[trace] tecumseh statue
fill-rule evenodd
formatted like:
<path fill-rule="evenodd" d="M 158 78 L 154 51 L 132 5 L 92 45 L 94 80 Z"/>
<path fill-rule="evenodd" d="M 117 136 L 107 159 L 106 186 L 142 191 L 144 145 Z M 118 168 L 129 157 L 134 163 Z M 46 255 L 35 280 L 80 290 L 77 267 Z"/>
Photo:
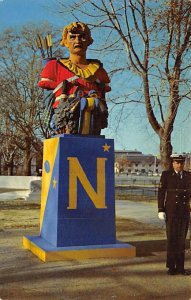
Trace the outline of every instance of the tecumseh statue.
<path fill-rule="evenodd" d="M 69 58 L 56 59 L 50 57 L 47 61 L 45 66 L 41 74 L 41 78 L 38 85 L 42 88 L 48 90 L 52 90 L 51 100 L 48 105 L 51 110 L 51 114 L 49 114 L 48 121 L 52 134 L 59 134 L 63 133 L 70 134 L 84 134 L 99 135 L 102 129 L 107 127 L 107 122 L 108 114 L 107 105 L 105 99 L 105 93 L 111 90 L 109 85 L 110 81 L 109 77 L 102 64 L 99 60 L 89 59 L 86 58 L 87 47 L 93 43 L 90 30 L 86 24 L 79 22 L 74 22 L 64 28 L 62 35 L 61 46 L 67 47 L 69 51 Z M 49 38 L 47 43 L 50 43 Z"/>

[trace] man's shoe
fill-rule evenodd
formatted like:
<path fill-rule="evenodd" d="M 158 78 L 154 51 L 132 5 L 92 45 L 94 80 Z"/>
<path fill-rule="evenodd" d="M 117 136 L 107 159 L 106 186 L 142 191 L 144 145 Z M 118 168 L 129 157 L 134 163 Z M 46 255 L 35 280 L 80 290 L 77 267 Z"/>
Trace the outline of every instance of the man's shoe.
<path fill-rule="evenodd" d="M 168 275 L 176 275 L 177 274 L 176 269 L 169 269 L 167 272 Z"/>
<path fill-rule="evenodd" d="M 177 274 L 179 274 L 187 276 L 191 275 L 190 271 L 184 269 L 184 270 L 177 271 Z"/>

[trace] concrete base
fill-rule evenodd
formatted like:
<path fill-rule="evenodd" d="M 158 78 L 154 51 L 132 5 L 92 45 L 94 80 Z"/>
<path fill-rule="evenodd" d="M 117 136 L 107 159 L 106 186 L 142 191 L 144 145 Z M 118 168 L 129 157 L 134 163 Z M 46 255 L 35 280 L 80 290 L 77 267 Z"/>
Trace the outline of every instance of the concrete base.
<path fill-rule="evenodd" d="M 118 242 L 118 240 L 116 244 L 102 245 L 79 246 L 67 247 L 55 247 L 39 236 L 23 236 L 23 247 L 29 250 L 44 262 L 54 261 L 73 260 L 77 260 L 93 258 L 105 258 L 128 257 L 136 257 L 136 248 L 129 244 Z"/>

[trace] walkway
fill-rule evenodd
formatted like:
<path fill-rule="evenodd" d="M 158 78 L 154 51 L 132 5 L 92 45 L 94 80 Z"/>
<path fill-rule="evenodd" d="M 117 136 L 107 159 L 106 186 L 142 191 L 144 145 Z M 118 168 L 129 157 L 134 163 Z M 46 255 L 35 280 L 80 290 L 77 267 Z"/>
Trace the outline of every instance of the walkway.
<path fill-rule="evenodd" d="M 150 203 L 142 202 L 136 202 L 125 200 L 116 200 L 116 216 L 124 218 L 133 219 L 143 223 L 150 224 L 157 226 L 162 227 L 164 226 L 164 222 L 159 219 L 158 218 L 158 214 L 157 203 L 155 202 L 148 202 Z"/>

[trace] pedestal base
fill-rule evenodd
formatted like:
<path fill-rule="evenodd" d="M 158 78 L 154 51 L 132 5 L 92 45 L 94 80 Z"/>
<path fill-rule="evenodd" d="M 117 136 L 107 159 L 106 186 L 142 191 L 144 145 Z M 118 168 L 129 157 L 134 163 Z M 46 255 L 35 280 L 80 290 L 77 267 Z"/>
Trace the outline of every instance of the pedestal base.
<path fill-rule="evenodd" d="M 65 247 L 55 247 L 39 236 L 24 236 L 23 239 L 23 247 L 29 250 L 44 262 L 52 261 L 75 260 L 79 260 L 93 258 L 103 258 L 132 257 L 136 257 L 136 248 L 129 244 L 118 242 L 114 244 L 102 245 L 79 246 Z"/>

